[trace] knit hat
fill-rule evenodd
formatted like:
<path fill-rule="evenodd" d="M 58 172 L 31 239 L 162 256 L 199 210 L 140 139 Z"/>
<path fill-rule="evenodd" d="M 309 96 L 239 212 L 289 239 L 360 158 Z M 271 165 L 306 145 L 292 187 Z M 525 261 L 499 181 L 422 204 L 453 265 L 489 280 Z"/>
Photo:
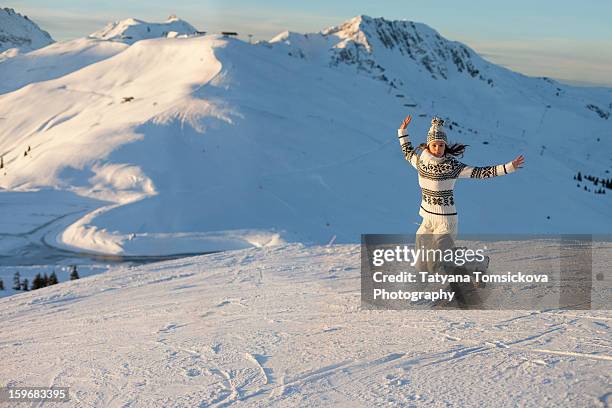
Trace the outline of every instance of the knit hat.
<path fill-rule="evenodd" d="M 443 128 L 444 120 L 436 116 L 432 117 L 432 123 L 427 135 L 427 144 L 433 141 L 439 141 L 437 140 L 443 141 L 448 144 L 447 136 Z"/>

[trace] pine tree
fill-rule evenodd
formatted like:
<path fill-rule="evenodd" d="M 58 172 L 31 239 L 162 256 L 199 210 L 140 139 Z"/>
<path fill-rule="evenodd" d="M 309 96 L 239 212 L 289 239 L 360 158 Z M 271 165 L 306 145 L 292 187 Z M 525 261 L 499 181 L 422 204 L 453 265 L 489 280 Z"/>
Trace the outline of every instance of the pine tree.
<path fill-rule="evenodd" d="M 24 279 L 21 286 L 23 291 L 28 291 L 29 289 L 29 282 L 27 278 L 24 278 Z"/>
<path fill-rule="evenodd" d="M 79 278 L 78 272 L 77 270 L 77 266 L 73 264 L 70 276 L 70 280 L 80 279 Z"/>
<path fill-rule="evenodd" d="M 49 286 L 50 282 L 49 281 L 49 277 L 48 277 L 46 272 L 45 272 L 42 279 L 43 281 L 43 285 L 44 287 Z"/>
<path fill-rule="evenodd" d="M 14 275 L 13 282 L 13 290 L 21 290 L 21 284 L 20 275 L 19 271 L 16 271 Z"/>
<path fill-rule="evenodd" d="M 55 271 L 53 271 L 48 280 L 48 285 L 53 285 L 59 283 Z"/>
<path fill-rule="evenodd" d="M 577 179 L 578 181 L 582 181 L 582 177 L 580 172 L 578 172 Z"/>
<path fill-rule="evenodd" d="M 40 274 L 41 273 L 37 273 L 34 279 L 33 278 L 31 289 L 34 290 L 44 287 L 44 283 L 43 279 Z"/>

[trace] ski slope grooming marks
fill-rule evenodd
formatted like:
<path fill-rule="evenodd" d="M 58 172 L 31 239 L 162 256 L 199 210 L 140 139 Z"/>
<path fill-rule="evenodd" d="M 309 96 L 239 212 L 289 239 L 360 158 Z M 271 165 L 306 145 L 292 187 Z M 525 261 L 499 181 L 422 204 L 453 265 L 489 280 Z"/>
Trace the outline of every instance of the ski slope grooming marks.
<path fill-rule="evenodd" d="M 0 299 L 0 323 L 13 329 L 0 332 L 0 348 L 3 359 L 0 375 L 13 386 L 31 384 L 71 386 L 72 399 L 66 406 L 151 407 L 263 405 L 296 406 L 421 406 L 604 406 L 608 404 L 612 354 L 609 311 L 570 311 L 553 309 L 539 312 L 521 311 L 369 311 L 360 309 L 359 245 L 310 246 L 292 244 L 224 252 L 131 268 L 117 268 L 98 275 Z M 514 246 L 492 245 L 498 255 L 510 262 L 517 257 L 537 256 L 536 248 L 546 242 L 525 241 Z"/>

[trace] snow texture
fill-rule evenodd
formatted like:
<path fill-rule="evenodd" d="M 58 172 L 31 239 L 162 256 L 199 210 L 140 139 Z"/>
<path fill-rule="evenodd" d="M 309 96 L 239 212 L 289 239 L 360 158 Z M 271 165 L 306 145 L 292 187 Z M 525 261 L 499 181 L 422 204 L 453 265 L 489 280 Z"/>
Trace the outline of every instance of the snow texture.
<path fill-rule="evenodd" d="M 376 311 L 360 309 L 359 245 L 313 246 L 292 244 L 265 248 L 252 248 L 177 260 L 133 268 L 117 268 L 98 275 L 0 299 L 0 324 L 11 329 L 0 331 L 0 379 L 7 386 L 71 386 L 71 402 L 48 406 L 77 407 L 164 407 L 287 406 L 432 406 L 436 407 L 491 406 L 541 407 L 546 406 L 609 406 L 612 360 L 610 348 L 612 318 L 609 311 L 575 311 L 555 309 L 540 311 Z M 527 241 L 493 245 L 497 265 L 540 262 L 543 242 Z M 594 268 L 609 267 L 609 259 L 595 262 Z M 596 244 L 610 251 L 610 243 Z"/>

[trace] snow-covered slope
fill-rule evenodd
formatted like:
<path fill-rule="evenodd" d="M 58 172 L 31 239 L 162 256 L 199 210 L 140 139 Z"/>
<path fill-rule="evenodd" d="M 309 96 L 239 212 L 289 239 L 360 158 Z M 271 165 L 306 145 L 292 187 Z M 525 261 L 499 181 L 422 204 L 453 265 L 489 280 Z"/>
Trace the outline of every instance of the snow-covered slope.
<path fill-rule="evenodd" d="M 194 35 L 198 31 L 192 25 L 174 16 L 170 16 L 164 23 L 151 23 L 132 18 L 127 19 L 110 23 L 102 29 L 91 34 L 89 37 L 107 40 L 120 41 L 128 44 L 132 44 L 140 40 L 164 37 L 171 35 Z"/>
<path fill-rule="evenodd" d="M 57 42 L 43 48 L 25 54 L 21 54 L 9 59 L 0 62 L 0 77 L 4 80 L 0 81 L 0 94 L 11 92 L 31 83 L 44 81 L 57 78 L 76 71 L 86 66 L 117 54 L 129 46 L 120 42 L 108 41 L 86 38 L 81 38 L 63 42 Z"/>
<path fill-rule="evenodd" d="M 6 59 L 0 58 L 0 77 L 4 78 L 0 83 L 0 94 L 10 92 L 31 83 L 44 81 L 57 78 L 76 71 L 88 65 L 103 60 L 119 53 L 135 42 L 144 39 L 166 37 L 171 31 L 177 34 L 192 35 L 196 32 L 195 28 L 186 22 L 175 17 L 171 17 L 164 23 L 150 23 L 130 18 L 125 20 L 111 23 L 103 29 L 93 33 L 89 37 L 55 43 L 33 52 L 11 55 L 15 58 Z"/>
<path fill-rule="evenodd" d="M 366 407 L 385 406 L 480 407 L 607 406 L 611 400 L 610 312 L 551 309 L 544 311 L 392 311 L 360 309 L 359 245 L 308 247 L 296 244 L 271 248 L 256 248 L 183 259 L 134 268 L 120 268 L 98 275 L 0 299 L 0 324 L 11 330 L 0 330 L 1 377 L 5 387 L 43 385 L 70 388 L 70 401 L 61 405 L 67 407 L 225 407 L 233 404 L 250 407 L 273 406 L 303 407 L 318 406 Z M 497 265 L 538 265 L 548 243 L 526 241 L 496 246 L 493 262 Z M 594 258 L 594 268 L 608 268 L 610 259 Z M 512 297 L 507 290 L 495 296 Z"/>
<path fill-rule="evenodd" d="M 389 21 L 360 16 L 340 26 L 312 34 L 284 33 L 273 41 L 251 45 L 239 40 L 210 36 L 139 41 L 115 55 L 53 80 L 33 84 L 0 96 L 0 152 L 5 164 L 0 176 L 0 187 L 16 191 L 54 187 L 112 203 L 84 217 L 59 234 L 54 244 L 108 253 L 147 254 L 203 251 L 287 242 L 357 242 L 362 232 L 415 232 L 420 195 L 414 171 L 403 159 L 395 131 L 406 114 L 413 113 L 412 135 L 416 143 L 423 140 L 433 114 L 447 118 L 449 139 L 470 144 L 463 161 L 476 165 L 503 164 L 522 152 L 527 158 L 526 168 L 510 176 L 486 181 L 465 180 L 457 186 L 460 232 L 610 232 L 610 194 L 593 194 L 593 183 L 572 179 L 578 171 L 602 178 L 610 177 L 610 141 L 612 90 L 569 87 L 547 79 L 526 77 L 486 62 L 466 46 L 444 39 L 424 24 Z"/>
<path fill-rule="evenodd" d="M 20 52 L 23 53 L 38 49 L 53 43 L 51 36 L 45 31 L 40 29 L 38 25 L 30 20 L 27 16 L 23 16 L 10 8 L 0 8 L 0 61 L 7 57 L 13 56 Z"/>

